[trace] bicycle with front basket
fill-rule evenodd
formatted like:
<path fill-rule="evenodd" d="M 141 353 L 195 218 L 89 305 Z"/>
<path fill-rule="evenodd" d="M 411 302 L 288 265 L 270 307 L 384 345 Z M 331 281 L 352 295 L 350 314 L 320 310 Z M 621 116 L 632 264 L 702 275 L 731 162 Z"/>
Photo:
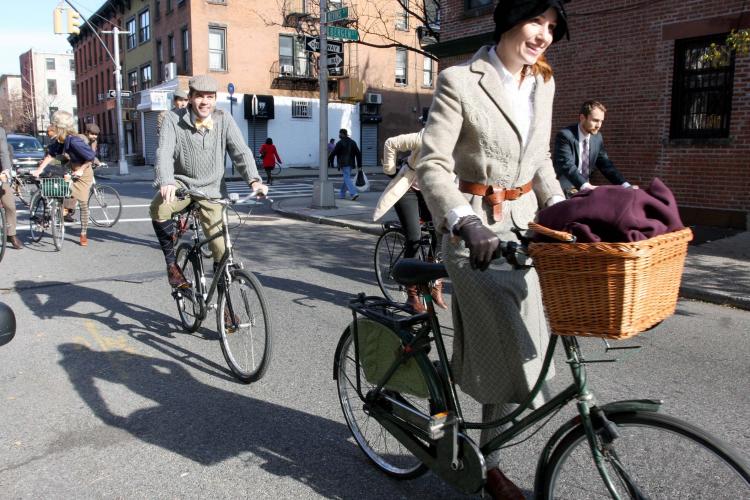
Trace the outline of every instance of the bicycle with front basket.
<path fill-rule="evenodd" d="M 39 242 L 46 230 L 50 230 L 54 246 L 56 250 L 60 251 L 64 240 L 65 226 L 62 205 L 63 200 L 71 195 L 71 182 L 68 178 L 56 177 L 42 177 L 37 180 L 39 188 L 32 196 L 29 207 L 30 233 L 32 241 Z"/>
<path fill-rule="evenodd" d="M 589 387 L 585 365 L 603 361 L 586 357 L 577 337 L 552 335 L 540 375 L 527 400 L 508 416 L 488 423 L 470 422 L 464 418 L 441 331 L 426 283 L 448 276 L 444 266 L 404 258 L 393 269 L 393 278 L 403 285 L 419 285 L 428 312 L 414 315 L 402 305 L 377 297 L 360 296 L 349 302 L 353 320 L 338 342 L 334 364 L 334 375 L 345 420 L 359 447 L 377 468 L 395 479 L 415 478 L 429 469 L 463 493 L 479 492 L 486 482 L 486 454 L 520 443 L 512 441 L 541 422 L 537 431 L 569 403 L 575 403 L 579 414 L 566 422 L 547 441 L 538 460 L 535 478 L 535 499 L 582 498 L 750 498 L 750 468 L 737 451 L 701 429 L 660 412 L 661 401 L 649 399 L 597 403 Z M 523 414 L 543 388 L 556 348 L 561 342 L 574 382 L 535 411 Z M 501 246 L 504 257 L 518 268 L 525 267 L 525 245 L 510 243 Z M 495 428 L 505 426 L 500 434 L 480 448 L 468 435 L 467 430 Z M 634 349 L 638 346 L 613 347 L 606 343 L 607 350 Z"/>
<path fill-rule="evenodd" d="M 189 195 L 193 200 L 186 210 L 187 216 L 187 226 L 193 233 L 192 244 L 184 243 L 179 245 L 176 252 L 177 262 L 190 284 L 188 288 L 176 288 L 172 292 L 183 328 L 189 332 L 196 332 L 211 310 L 216 310 L 216 319 L 223 355 L 234 376 L 245 383 L 255 382 L 263 376 L 269 365 L 272 349 L 272 327 L 269 306 L 260 281 L 235 258 L 228 222 L 227 208 L 234 203 L 240 203 L 254 196 L 254 192 L 243 199 L 235 196 L 228 199 L 210 199 L 198 190 L 178 189 L 177 196 L 182 197 Z M 222 205 L 222 231 L 207 238 L 201 236 L 198 199 Z M 219 263 L 215 266 L 213 277 L 207 284 L 203 252 L 210 242 L 223 237 L 226 249 Z"/>

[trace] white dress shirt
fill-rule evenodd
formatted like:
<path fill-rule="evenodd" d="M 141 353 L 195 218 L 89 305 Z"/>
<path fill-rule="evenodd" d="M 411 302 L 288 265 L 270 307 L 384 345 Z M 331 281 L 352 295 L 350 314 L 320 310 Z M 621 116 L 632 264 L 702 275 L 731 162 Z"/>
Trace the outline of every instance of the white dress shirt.
<path fill-rule="evenodd" d="M 589 144 L 589 152 L 591 145 L 591 134 L 584 131 L 581 127 L 579 122 L 578 129 L 579 140 L 578 149 L 578 156 L 579 160 L 577 165 L 579 173 L 582 173 L 583 145 L 583 140 L 588 140 Z M 592 189 L 593 187 L 587 180 L 583 185 L 582 183 L 581 189 Z M 621 184 L 622 187 L 627 188 L 632 185 L 627 181 Z M 595 165 L 589 164 L 589 175 Z"/>

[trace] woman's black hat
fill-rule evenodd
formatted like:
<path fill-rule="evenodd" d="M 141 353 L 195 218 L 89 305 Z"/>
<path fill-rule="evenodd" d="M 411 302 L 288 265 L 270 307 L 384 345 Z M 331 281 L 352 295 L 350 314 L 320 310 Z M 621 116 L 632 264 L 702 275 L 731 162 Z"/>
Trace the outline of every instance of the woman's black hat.
<path fill-rule="evenodd" d="M 535 17 L 543 13 L 549 8 L 556 8 L 558 15 L 557 23 L 553 33 L 553 42 L 560 40 L 564 36 L 569 37 L 567 22 L 567 16 L 563 5 L 571 0 L 499 0 L 494 12 L 493 17 L 495 24 L 494 38 L 496 42 L 499 41 L 501 34 L 510 30 L 518 23 Z"/>

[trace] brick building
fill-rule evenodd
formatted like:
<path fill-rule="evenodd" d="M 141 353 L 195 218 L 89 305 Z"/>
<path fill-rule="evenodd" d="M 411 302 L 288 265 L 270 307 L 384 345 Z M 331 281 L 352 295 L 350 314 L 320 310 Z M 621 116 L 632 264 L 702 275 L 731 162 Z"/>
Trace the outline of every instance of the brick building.
<path fill-rule="evenodd" d="M 584 100 L 594 98 L 603 101 L 609 110 L 603 131 L 609 155 L 629 180 L 644 184 L 654 177 L 661 177 L 677 196 L 685 222 L 734 227 L 748 229 L 750 214 L 750 57 L 739 55 L 727 57 L 715 67 L 701 62 L 700 57 L 712 42 L 722 44 L 730 30 L 750 27 L 750 5 L 741 0 L 668 0 L 648 3 L 614 0 L 605 4 L 595 0 L 577 0 L 567 5 L 572 40 L 559 42 L 549 50 L 548 57 L 555 71 L 556 87 L 553 132 L 576 121 L 579 107 Z M 441 69 L 465 60 L 481 45 L 491 43 L 493 0 L 445 0 L 440 43 L 430 49 L 440 57 Z"/>
<path fill-rule="evenodd" d="M 316 165 L 318 156 L 318 92 L 317 56 L 304 50 L 304 32 L 315 31 L 313 2 L 302 0 L 279 2 L 204 0 L 108 0 L 97 13 L 110 20 L 116 18 L 119 25 L 131 33 L 122 39 L 123 87 L 137 95 L 126 113 L 126 150 L 150 163 L 154 158 L 156 116 L 170 104 L 172 92 L 178 87 L 185 88 L 187 79 L 194 74 L 208 73 L 216 78 L 222 91 L 232 82 L 235 89 L 232 113 L 254 150 L 268 136 L 273 137 L 286 164 Z M 394 48 L 376 48 L 344 42 L 339 55 L 344 61 L 338 70 L 331 73 L 329 83 L 329 135 L 336 138 L 339 127 L 346 127 L 361 145 L 366 163 L 378 164 L 383 140 L 390 135 L 417 130 L 422 109 L 430 104 L 436 64 L 419 54 Z M 350 2 L 350 11 L 360 17 L 360 27 L 375 5 L 376 15 L 384 14 L 392 20 L 391 37 L 405 44 L 418 47 L 417 23 L 388 0 Z M 267 112 L 252 118 L 250 102 L 254 94 Z M 71 40 L 79 54 L 78 46 L 88 44 L 89 30 L 82 30 L 81 36 Z M 229 93 L 219 92 L 219 106 L 226 111 L 230 110 Z M 88 116 L 97 115 L 87 107 L 81 112 Z M 331 7 L 342 6 L 340 2 L 331 2 Z M 377 41 L 373 34 L 369 34 L 369 41 Z"/>

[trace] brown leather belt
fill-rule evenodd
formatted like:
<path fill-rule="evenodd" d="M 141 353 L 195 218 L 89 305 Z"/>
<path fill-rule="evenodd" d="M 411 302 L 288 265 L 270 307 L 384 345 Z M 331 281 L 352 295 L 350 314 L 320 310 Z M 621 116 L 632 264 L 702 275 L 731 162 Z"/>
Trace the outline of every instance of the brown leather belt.
<path fill-rule="evenodd" d="M 514 188 L 507 188 L 497 185 L 489 185 L 459 180 L 459 190 L 464 193 L 483 197 L 483 201 L 492 207 L 493 218 L 495 222 L 499 222 L 502 218 L 502 202 L 508 200 L 515 200 L 527 193 L 532 189 L 532 180 L 522 186 Z"/>

